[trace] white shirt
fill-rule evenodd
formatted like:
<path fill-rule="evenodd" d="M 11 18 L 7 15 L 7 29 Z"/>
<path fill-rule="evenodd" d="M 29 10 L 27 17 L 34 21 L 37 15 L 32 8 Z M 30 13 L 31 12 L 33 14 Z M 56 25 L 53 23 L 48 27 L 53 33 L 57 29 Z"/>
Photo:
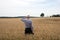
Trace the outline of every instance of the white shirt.
<path fill-rule="evenodd" d="M 22 18 L 23 23 L 24 21 L 25 27 L 26 28 L 32 28 L 32 21 L 30 19 Z"/>

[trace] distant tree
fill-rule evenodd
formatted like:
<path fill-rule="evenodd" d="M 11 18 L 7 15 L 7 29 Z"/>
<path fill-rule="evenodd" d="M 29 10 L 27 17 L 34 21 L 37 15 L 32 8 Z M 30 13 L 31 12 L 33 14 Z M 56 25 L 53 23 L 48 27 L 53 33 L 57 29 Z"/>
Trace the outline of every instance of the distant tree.
<path fill-rule="evenodd" d="M 40 13 L 42 14 L 39 16 L 44 17 L 44 13 Z"/>
<path fill-rule="evenodd" d="M 56 15 L 52 15 L 52 17 L 60 17 L 60 15 L 58 14 Z"/>

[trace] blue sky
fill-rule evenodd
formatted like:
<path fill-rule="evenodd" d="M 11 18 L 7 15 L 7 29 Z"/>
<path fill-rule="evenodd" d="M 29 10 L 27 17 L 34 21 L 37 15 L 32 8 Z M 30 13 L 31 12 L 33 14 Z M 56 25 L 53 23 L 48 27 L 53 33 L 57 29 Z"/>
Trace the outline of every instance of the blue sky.
<path fill-rule="evenodd" d="M 27 15 L 36 16 L 40 16 L 40 15 L 42 12 L 45 13 L 45 16 L 49 16 L 55 14 L 60 14 L 60 0 L 0 0 L 0 16 L 20 16 L 21 14 L 21 16 L 25 15 L 23 16 Z"/>

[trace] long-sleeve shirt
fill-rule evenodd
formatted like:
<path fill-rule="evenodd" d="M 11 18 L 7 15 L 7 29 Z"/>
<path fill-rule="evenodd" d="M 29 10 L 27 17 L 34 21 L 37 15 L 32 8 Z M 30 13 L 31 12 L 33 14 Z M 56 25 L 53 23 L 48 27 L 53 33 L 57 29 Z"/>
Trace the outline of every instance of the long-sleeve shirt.
<path fill-rule="evenodd" d="M 24 21 L 25 27 L 26 28 L 33 28 L 32 25 L 32 21 L 30 19 L 22 18 L 23 23 Z"/>

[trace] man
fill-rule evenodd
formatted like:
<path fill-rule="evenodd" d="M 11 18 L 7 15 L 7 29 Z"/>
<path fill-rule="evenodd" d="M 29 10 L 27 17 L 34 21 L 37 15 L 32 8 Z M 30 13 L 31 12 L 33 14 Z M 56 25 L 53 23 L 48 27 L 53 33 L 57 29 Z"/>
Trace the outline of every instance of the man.
<path fill-rule="evenodd" d="M 23 23 L 24 21 L 25 27 L 25 34 L 35 34 L 33 32 L 32 21 L 30 20 L 30 16 L 29 15 L 23 18 L 22 19 Z"/>

